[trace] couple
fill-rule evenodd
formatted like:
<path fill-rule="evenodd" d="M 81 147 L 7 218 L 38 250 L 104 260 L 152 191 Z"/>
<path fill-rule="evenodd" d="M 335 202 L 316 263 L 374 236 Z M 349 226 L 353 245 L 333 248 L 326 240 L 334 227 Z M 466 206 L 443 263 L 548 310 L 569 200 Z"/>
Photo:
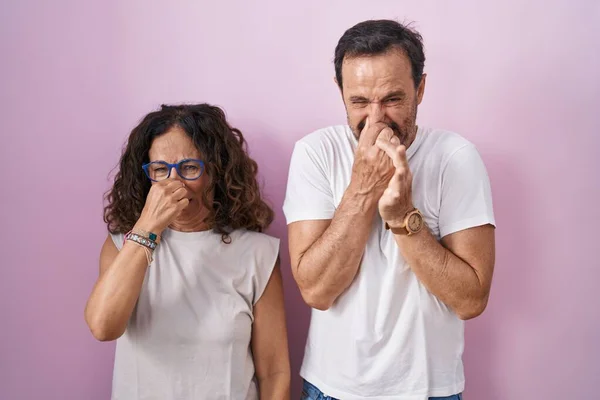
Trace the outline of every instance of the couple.
<path fill-rule="evenodd" d="M 292 273 L 305 301 L 313 309 L 301 375 L 304 379 L 302 399 L 351 399 L 392 400 L 460 399 L 465 384 L 462 361 L 464 320 L 478 316 L 486 308 L 494 262 L 494 220 L 489 179 L 476 147 L 455 133 L 416 125 L 416 113 L 425 91 L 424 56 L 421 36 L 410 28 L 391 20 L 364 21 L 345 31 L 335 50 L 335 76 L 347 112 L 348 124 L 321 129 L 295 143 L 283 211 L 287 220 Z M 108 192 L 105 218 L 110 232 L 100 252 L 100 274 L 88 301 L 84 317 L 98 340 L 117 340 L 112 399 L 289 399 L 290 375 L 278 240 L 263 233 L 273 219 L 273 212 L 262 199 L 256 179 L 258 165 L 248 156 L 241 132 L 229 125 L 222 110 L 206 104 L 163 107 L 147 115 L 130 135 L 112 190 Z"/>

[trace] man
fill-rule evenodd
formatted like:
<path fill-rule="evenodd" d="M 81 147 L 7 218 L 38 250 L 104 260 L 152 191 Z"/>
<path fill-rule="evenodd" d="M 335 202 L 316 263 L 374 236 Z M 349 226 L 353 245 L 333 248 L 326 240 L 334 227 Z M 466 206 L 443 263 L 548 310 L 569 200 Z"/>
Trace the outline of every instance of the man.
<path fill-rule="evenodd" d="M 304 299 L 313 309 L 301 375 L 305 379 L 303 399 L 322 398 L 388 400 L 460 399 L 465 384 L 462 361 L 464 321 L 484 312 L 490 290 L 494 261 L 494 220 L 489 179 L 484 165 L 475 147 L 456 133 L 416 125 L 417 107 L 423 99 L 426 79 L 422 38 L 416 31 L 394 21 L 378 20 L 359 23 L 345 32 L 335 49 L 335 74 L 347 113 L 348 126 L 336 126 L 318 130 L 297 142 L 292 157 L 284 209 L 288 224 L 292 272 Z"/>

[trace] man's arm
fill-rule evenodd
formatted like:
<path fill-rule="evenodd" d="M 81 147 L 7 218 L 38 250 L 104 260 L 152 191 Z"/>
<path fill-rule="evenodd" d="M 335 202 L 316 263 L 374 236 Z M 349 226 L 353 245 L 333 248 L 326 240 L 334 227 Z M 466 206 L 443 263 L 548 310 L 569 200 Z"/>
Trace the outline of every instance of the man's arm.
<path fill-rule="evenodd" d="M 450 307 L 461 319 L 466 320 L 476 317 L 482 313 L 487 305 L 493 273 L 495 256 L 495 228 L 488 224 L 483 226 L 475 227 L 464 230 L 445 236 L 440 244 L 425 227 L 419 233 L 411 235 L 395 234 L 395 239 L 403 256 L 417 277 L 433 295 Z"/>
<path fill-rule="evenodd" d="M 495 227 L 490 223 L 494 220 L 491 214 L 491 195 L 489 191 L 489 183 L 483 164 L 474 148 L 464 147 L 464 153 L 455 153 L 456 157 L 454 163 L 449 163 L 445 170 L 440 219 L 441 244 L 436 239 L 427 228 L 413 235 L 403 234 L 401 228 L 394 236 L 403 256 L 415 274 L 431 293 L 451 308 L 462 319 L 474 318 L 482 313 L 487 305 L 493 272 L 495 256 Z M 412 196 L 412 175 L 406 157 L 406 149 L 396 141 L 378 141 L 377 145 L 388 154 L 394 165 L 395 172 L 379 202 L 379 210 L 382 217 L 392 228 L 402 226 L 404 217 L 408 211 L 413 209 Z"/>
<path fill-rule="evenodd" d="M 295 280 L 305 301 L 309 306 L 321 310 L 327 310 L 339 295 L 351 284 L 358 270 L 365 246 L 371 230 L 373 220 L 377 207 L 377 200 L 368 194 L 357 193 L 349 187 L 332 220 L 323 220 L 301 221 L 291 223 L 288 228 L 289 243 L 292 272 Z"/>
<path fill-rule="evenodd" d="M 387 141 L 393 136 L 393 132 L 386 124 L 380 123 L 371 124 L 367 122 L 360 136 L 354 159 L 351 181 L 331 219 L 302 219 L 288 225 L 289 247 L 293 275 L 305 301 L 309 306 L 322 310 L 327 310 L 348 287 L 356 276 L 377 209 L 377 202 L 387 185 L 394 171 L 390 158 L 374 144 L 378 137 Z M 299 185 L 300 189 L 293 192 L 290 199 L 298 210 L 318 203 L 311 196 L 324 196 L 314 191 L 315 183 L 307 180 L 297 182 L 291 179 L 287 185 Z M 311 164 L 299 166 L 304 170 L 296 170 L 293 174 L 298 174 L 305 170 Z M 319 215 L 321 210 L 311 208 L 312 215 Z M 322 187 L 328 184 L 320 182 Z M 324 204 L 331 204 L 331 199 Z"/>

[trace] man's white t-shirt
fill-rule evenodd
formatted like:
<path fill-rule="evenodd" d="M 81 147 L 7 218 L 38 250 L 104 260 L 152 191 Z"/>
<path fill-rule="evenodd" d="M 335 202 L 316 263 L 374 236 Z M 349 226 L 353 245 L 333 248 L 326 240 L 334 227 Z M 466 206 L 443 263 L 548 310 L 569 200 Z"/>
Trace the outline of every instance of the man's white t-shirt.
<path fill-rule="evenodd" d="M 227 244 L 221 240 L 221 235 L 212 231 L 186 233 L 168 229 L 163 232 L 161 241 L 154 253 L 154 260 L 147 271 L 138 301 L 124 334 L 117 341 L 113 377 L 112 400 L 168 400 L 225 399 L 258 400 L 258 391 L 251 348 L 251 338 L 254 306 L 263 294 L 273 270 L 279 251 L 279 239 L 260 233 L 238 229 L 230 234 L 231 243 Z M 110 235 L 118 249 L 122 247 L 124 235 Z"/>
<path fill-rule="evenodd" d="M 310 328 L 300 375 L 327 395 L 341 399 L 398 400 L 425 400 L 431 396 L 448 396 L 464 391 L 464 376 L 462 360 L 464 337 L 464 323 L 443 303 L 430 293 L 416 277 L 402 256 L 391 232 L 385 230 L 381 217 L 376 215 L 356 279 L 327 311 L 312 310 Z M 495 225 L 489 179 L 484 165 L 474 145 L 456 133 L 442 130 L 419 127 L 415 140 L 407 150 L 408 163 L 413 175 L 413 203 L 422 213 L 429 229 L 437 239 L 458 231 L 487 224 Z M 348 126 L 335 126 L 316 131 L 297 142 L 292 156 L 285 200 L 283 209 L 288 223 L 305 220 L 332 219 L 350 181 L 357 140 Z"/>

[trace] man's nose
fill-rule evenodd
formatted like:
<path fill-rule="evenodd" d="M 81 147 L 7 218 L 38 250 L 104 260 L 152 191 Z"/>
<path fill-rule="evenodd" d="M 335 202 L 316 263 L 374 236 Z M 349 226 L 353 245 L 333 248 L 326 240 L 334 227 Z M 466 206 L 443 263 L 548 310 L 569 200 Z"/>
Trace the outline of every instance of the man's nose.
<path fill-rule="evenodd" d="M 371 102 L 369 105 L 368 115 L 370 123 L 385 122 L 385 114 L 384 109 L 380 103 L 378 102 Z"/>

